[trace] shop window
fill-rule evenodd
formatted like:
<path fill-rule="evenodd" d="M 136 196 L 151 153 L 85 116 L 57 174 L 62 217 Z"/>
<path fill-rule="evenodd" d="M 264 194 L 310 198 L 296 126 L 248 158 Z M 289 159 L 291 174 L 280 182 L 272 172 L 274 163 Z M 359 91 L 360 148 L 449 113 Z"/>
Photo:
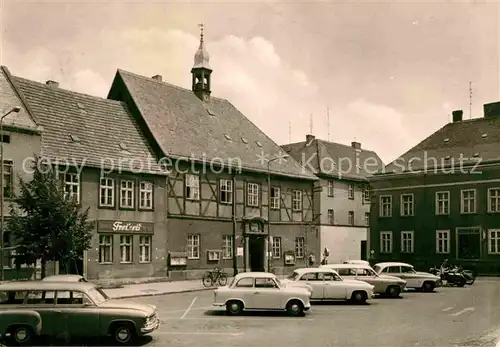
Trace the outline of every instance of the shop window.
<path fill-rule="evenodd" d="M 140 259 L 138 260 L 142 263 L 147 263 L 151 262 L 151 245 L 152 237 L 150 236 L 140 236 L 139 239 Z"/>
<path fill-rule="evenodd" d="M 113 262 L 113 235 L 99 235 L 99 263 L 104 264 Z"/>
<path fill-rule="evenodd" d="M 131 235 L 121 235 L 120 238 L 120 262 L 123 263 L 132 263 L 132 254 L 133 236 Z"/>

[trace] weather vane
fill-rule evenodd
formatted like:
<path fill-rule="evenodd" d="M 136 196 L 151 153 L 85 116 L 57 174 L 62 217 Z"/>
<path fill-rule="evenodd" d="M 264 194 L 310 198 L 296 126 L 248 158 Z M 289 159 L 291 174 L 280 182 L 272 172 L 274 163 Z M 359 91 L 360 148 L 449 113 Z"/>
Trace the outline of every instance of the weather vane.
<path fill-rule="evenodd" d="M 204 25 L 205 24 L 201 23 L 197 25 L 200 27 L 200 33 L 201 41 L 203 41 L 203 35 Z"/>

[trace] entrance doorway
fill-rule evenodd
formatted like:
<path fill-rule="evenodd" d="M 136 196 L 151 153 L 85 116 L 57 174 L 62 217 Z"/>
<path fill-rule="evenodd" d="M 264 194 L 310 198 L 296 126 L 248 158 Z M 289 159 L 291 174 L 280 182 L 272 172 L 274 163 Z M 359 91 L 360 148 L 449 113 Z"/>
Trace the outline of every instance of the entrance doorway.
<path fill-rule="evenodd" d="M 361 256 L 360 260 L 367 260 L 367 242 L 368 241 L 364 240 L 362 241 L 361 242 Z"/>
<path fill-rule="evenodd" d="M 265 261 L 264 257 L 265 253 L 265 246 L 266 236 L 257 236 L 251 235 L 253 236 L 249 236 L 249 248 L 248 246 L 249 254 L 250 270 L 254 272 L 261 272 L 265 271 Z"/>
<path fill-rule="evenodd" d="M 479 228 L 465 228 L 457 230 L 457 259 L 480 259 L 481 255 L 481 234 Z"/>

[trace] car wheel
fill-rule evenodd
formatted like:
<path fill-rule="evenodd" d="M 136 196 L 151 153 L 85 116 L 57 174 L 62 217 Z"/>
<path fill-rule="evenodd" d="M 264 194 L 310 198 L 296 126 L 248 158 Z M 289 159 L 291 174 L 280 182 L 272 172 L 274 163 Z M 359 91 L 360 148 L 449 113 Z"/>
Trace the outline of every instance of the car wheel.
<path fill-rule="evenodd" d="M 422 288 L 423 291 L 426 292 L 432 292 L 434 290 L 434 286 L 435 287 L 433 282 L 424 282 Z"/>
<path fill-rule="evenodd" d="M 231 301 L 226 304 L 226 310 L 229 315 L 235 315 L 240 314 L 243 310 L 243 306 L 242 302 L 238 301 Z"/>
<path fill-rule="evenodd" d="M 351 299 L 354 303 L 361 304 L 366 303 L 367 299 L 368 299 L 367 294 L 366 292 L 362 291 L 357 291 L 352 294 Z"/>
<path fill-rule="evenodd" d="M 286 309 L 289 315 L 297 317 L 298 316 L 302 316 L 304 313 L 304 309 L 303 305 L 300 301 L 296 300 L 291 300 L 293 301 L 288 302 L 286 306 Z"/>
<path fill-rule="evenodd" d="M 114 341 L 121 345 L 126 345 L 130 344 L 133 340 L 134 336 L 134 331 L 131 325 L 127 324 L 121 324 L 116 326 L 113 332 Z"/>
<path fill-rule="evenodd" d="M 28 326 L 15 326 L 11 331 L 11 337 L 17 345 L 23 346 L 27 346 L 30 345 L 34 337 L 34 334 L 32 329 Z"/>
<path fill-rule="evenodd" d="M 387 295 L 392 298 L 399 297 L 399 296 L 401 292 L 401 288 L 398 286 L 389 286 L 387 289 Z"/>

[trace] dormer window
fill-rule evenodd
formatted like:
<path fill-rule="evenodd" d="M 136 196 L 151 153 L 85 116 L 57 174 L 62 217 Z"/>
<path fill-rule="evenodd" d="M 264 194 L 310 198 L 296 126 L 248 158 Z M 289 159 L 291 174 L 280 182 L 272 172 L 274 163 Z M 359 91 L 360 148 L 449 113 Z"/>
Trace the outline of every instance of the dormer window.
<path fill-rule="evenodd" d="M 231 137 L 227 134 L 224 134 L 224 136 L 227 140 L 231 141 Z"/>
<path fill-rule="evenodd" d="M 124 143 L 120 143 L 119 146 L 121 150 L 128 151 L 127 145 Z"/>
<path fill-rule="evenodd" d="M 80 140 L 78 136 L 76 135 L 71 134 L 70 137 L 71 141 L 76 142 L 80 142 Z"/>
<path fill-rule="evenodd" d="M 248 144 L 248 141 L 244 138 L 242 137 L 241 139 L 243 143 Z"/>
<path fill-rule="evenodd" d="M 262 147 L 262 144 L 258 141 L 256 141 L 256 144 L 260 147 Z"/>
<path fill-rule="evenodd" d="M 85 108 L 85 107 L 82 103 L 78 102 L 77 105 L 78 108 L 82 110 L 86 109 Z"/>
<path fill-rule="evenodd" d="M 206 109 L 208 114 L 211 116 L 215 116 L 216 114 L 212 111 L 214 110 L 212 110 L 208 108 Z"/>

